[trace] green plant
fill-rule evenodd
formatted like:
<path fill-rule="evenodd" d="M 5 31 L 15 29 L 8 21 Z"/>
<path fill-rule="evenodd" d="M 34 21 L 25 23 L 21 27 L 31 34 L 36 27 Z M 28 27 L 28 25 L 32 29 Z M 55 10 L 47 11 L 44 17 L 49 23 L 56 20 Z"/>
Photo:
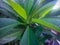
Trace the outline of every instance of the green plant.
<path fill-rule="evenodd" d="M 45 40 L 50 36 L 50 37 L 52 36 L 48 35 L 47 36 L 43 38 L 39 37 L 41 34 L 45 29 L 46 28 L 44 27 L 49 28 L 45 30 L 47 31 L 49 29 L 52 29 L 58 32 L 60 32 L 60 25 L 59 27 L 60 23 L 59 24 L 60 20 L 59 18 L 52 18 L 47 16 L 48 14 L 49 13 L 50 13 L 54 5 L 54 2 L 53 4 L 54 1 L 52 1 L 42 6 L 42 5 L 45 0 L 43 0 L 39 1 L 39 4 L 38 1 L 39 0 L 24 0 L 26 1 L 22 0 L 3 0 L 4 4 L 5 7 L 3 11 L 1 9 L 0 11 L 5 13 L 2 14 L 4 15 L 13 16 L 10 18 L 0 18 L 0 39 L 3 38 L 10 37 L 14 37 L 18 40 L 20 41 L 20 45 L 39 45 L 40 42 L 40 45 L 43 45 Z M 3 12 L 5 11 L 9 12 L 7 13 L 5 12 Z M 37 34 L 38 32 L 39 34 L 40 35 Z"/>

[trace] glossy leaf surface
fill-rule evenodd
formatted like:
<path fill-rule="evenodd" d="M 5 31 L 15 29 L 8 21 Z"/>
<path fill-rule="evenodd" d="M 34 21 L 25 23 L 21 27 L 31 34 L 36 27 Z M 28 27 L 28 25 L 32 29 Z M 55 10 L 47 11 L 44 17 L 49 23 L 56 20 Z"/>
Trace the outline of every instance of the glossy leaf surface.
<path fill-rule="evenodd" d="M 36 37 L 35 36 L 34 32 L 29 28 L 27 28 L 26 31 L 25 31 L 20 43 L 20 45 L 38 45 L 38 42 Z"/>

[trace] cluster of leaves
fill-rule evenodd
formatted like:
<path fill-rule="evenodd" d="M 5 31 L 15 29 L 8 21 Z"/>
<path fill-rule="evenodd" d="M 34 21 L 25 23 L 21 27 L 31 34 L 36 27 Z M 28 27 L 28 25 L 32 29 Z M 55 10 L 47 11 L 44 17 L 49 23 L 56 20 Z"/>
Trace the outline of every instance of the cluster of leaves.
<path fill-rule="evenodd" d="M 60 15 L 51 15 L 55 13 L 54 11 L 52 14 L 52 9 L 55 4 L 55 0 L 50 1 L 48 2 L 45 0 L 4 0 L 2 1 L 3 5 L 1 6 L 0 7 L 0 13 L 3 13 L 0 15 L 7 16 L 9 17 L 4 17 L 0 16 L 0 39 L 4 41 L 3 39 L 10 38 L 13 38 L 9 40 L 10 39 L 8 39 L 4 42 L 0 42 L 0 43 L 4 44 L 16 39 L 17 40 L 21 41 L 20 42 L 19 45 L 44 45 L 44 44 L 46 40 L 46 39 L 50 39 L 51 41 L 51 37 L 53 39 L 54 37 L 54 41 L 56 37 L 57 39 L 56 35 L 55 35 L 50 31 L 52 30 L 56 30 L 54 31 L 60 32 L 60 22 L 59 24 L 60 20 L 58 17 Z"/>

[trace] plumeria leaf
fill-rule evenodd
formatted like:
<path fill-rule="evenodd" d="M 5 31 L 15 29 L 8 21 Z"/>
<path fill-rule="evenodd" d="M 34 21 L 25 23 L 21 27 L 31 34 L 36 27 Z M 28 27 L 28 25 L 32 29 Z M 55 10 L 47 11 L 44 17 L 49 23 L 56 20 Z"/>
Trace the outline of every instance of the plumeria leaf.
<path fill-rule="evenodd" d="M 34 19 L 32 20 L 33 23 L 37 23 L 42 25 L 54 30 L 58 32 L 60 32 L 60 27 L 57 25 L 60 24 L 59 22 L 60 22 L 60 20 L 59 19 L 49 19 L 49 18 L 46 19 L 44 18 L 44 19 Z M 55 23 L 53 24 L 53 23 Z M 45 20 L 44 19 L 45 19 Z"/>
<path fill-rule="evenodd" d="M 36 37 L 35 36 L 33 31 L 28 27 L 24 33 L 24 34 L 21 40 L 20 45 L 38 45 L 38 42 Z"/>
<path fill-rule="evenodd" d="M 20 24 L 21 23 L 13 19 L 7 18 L 0 18 L 0 38 L 1 38 L 9 34 L 13 33 L 17 31 L 20 31 L 15 29 L 13 28 Z"/>
<path fill-rule="evenodd" d="M 45 6 L 40 7 L 38 11 L 35 11 L 37 12 L 33 14 L 33 17 L 37 17 L 42 18 L 46 16 L 52 9 L 54 5 L 53 1 L 54 2 L 53 0 L 52 2 L 48 2 L 50 3 L 43 5 Z"/>
<path fill-rule="evenodd" d="M 10 42 L 18 38 L 18 36 L 21 36 L 21 32 L 19 31 L 12 33 L 0 39 L 0 44 L 5 44 Z"/>
<path fill-rule="evenodd" d="M 22 6 L 11 0 L 4 0 L 4 2 L 5 2 L 13 8 L 13 11 L 14 9 L 16 13 L 22 18 L 26 20 L 27 17 L 26 12 L 22 7 Z"/>

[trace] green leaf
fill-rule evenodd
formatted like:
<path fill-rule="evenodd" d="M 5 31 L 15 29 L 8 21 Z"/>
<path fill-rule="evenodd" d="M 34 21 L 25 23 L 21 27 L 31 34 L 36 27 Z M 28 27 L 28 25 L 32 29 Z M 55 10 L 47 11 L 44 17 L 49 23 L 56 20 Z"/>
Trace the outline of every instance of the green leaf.
<path fill-rule="evenodd" d="M 43 18 L 44 17 L 52 10 L 54 3 L 53 4 L 54 1 L 50 2 L 49 3 L 44 5 L 45 6 L 40 7 L 39 10 L 35 11 L 37 12 L 33 14 L 33 18 L 35 16 L 36 17 Z"/>
<path fill-rule="evenodd" d="M 22 20 L 12 8 L 8 5 L 7 4 L 5 1 L 3 4 L 2 2 L 2 6 L 0 8 L 0 13 L 1 13 L 0 17 L 2 17 L 13 18 L 20 21 L 21 22 L 25 21 L 23 20 Z"/>
<path fill-rule="evenodd" d="M 17 31 L 20 31 L 15 29 L 13 28 L 20 24 L 21 23 L 13 19 L 5 18 L 0 18 L 0 38 L 1 38 L 9 34 L 13 33 Z"/>
<path fill-rule="evenodd" d="M 49 7 L 45 10 L 41 12 L 39 18 L 43 18 L 44 17 L 52 10 L 53 6 L 51 6 Z"/>
<path fill-rule="evenodd" d="M 20 17 L 26 20 L 27 17 L 26 12 L 21 6 L 22 5 L 20 5 L 15 2 L 11 0 L 4 0 L 4 2 L 5 2 L 13 8 L 13 10 L 15 10 Z"/>
<path fill-rule="evenodd" d="M 3 11 L 8 11 L 8 12 L 12 14 L 10 15 L 14 14 L 12 15 L 16 15 L 16 14 L 12 8 L 8 5 L 7 4 L 5 1 L 4 3 L 2 3 L 1 9 L 3 9 Z"/>
<path fill-rule="evenodd" d="M 34 13 L 39 10 L 40 6 L 44 3 L 42 2 L 45 2 L 45 0 L 35 0 L 34 2 L 33 9 L 33 13 Z"/>
<path fill-rule="evenodd" d="M 48 18 L 60 18 L 60 10 L 58 9 L 59 10 L 55 10 L 51 9 L 53 10 L 45 17 Z M 53 8 L 54 8 L 54 7 L 53 6 Z"/>
<path fill-rule="evenodd" d="M 7 10 L 7 9 L 2 7 L 1 9 L 0 7 L 0 11 L 2 12 L 0 12 L 2 17 L 7 17 L 12 18 L 16 18 L 17 15 L 13 15 L 15 14 L 11 12 L 13 11 L 10 12 L 11 9 Z"/>
<path fill-rule="evenodd" d="M 13 0 L 19 4 L 25 9 L 25 6 L 24 6 L 26 2 L 24 1 L 26 0 Z"/>
<path fill-rule="evenodd" d="M 60 27 L 55 24 L 59 24 L 58 23 L 54 24 L 46 21 L 42 19 L 33 19 L 32 21 L 33 23 L 37 23 L 41 25 L 45 26 L 58 32 L 60 32 Z M 57 21 L 55 20 L 51 20 L 51 22 L 54 21 Z M 60 22 L 59 18 L 58 20 L 57 18 L 58 22 Z M 48 17 L 47 20 L 49 20 Z M 54 23 L 55 23 L 56 22 L 54 22 Z"/>
<path fill-rule="evenodd" d="M 15 32 L 4 37 L 0 39 L 0 44 L 5 44 L 10 42 L 18 38 L 18 36 L 21 36 L 21 32 L 20 31 L 16 31 L 18 32 Z"/>
<path fill-rule="evenodd" d="M 47 22 L 55 25 L 59 27 L 60 27 L 60 19 L 58 18 L 43 18 L 41 19 Z"/>
<path fill-rule="evenodd" d="M 37 38 L 40 38 L 40 36 L 42 32 L 44 29 L 41 25 L 37 26 L 35 29 L 35 33 Z"/>
<path fill-rule="evenodd" d="M 0 18 L 0 28 L 7 26 L 11 25 L 11 24 L 14 25 L 19 25 L 21 23 L 18 21 L 13 19 L 7 18 Z M 14 26 L 12 26 L 12 27 L 13 27 Z M 0 29 L 0 30 L 1 30 L 2 29 Z"/>
<path fill-rule="evenodd" d="M 34 32 L 28 27 L 24 33 L 24 34 L 21 40 L 20 45 L 38 45 L 38 42 L 36 37 L 35 36 Z"/>
<path fill-rule="evenodd" d="M 27 14 L 30 15 L 28 14 L 32 12 L 29 11 L 31 11 L 34 1 L 35 0 L 25 0 L 24 4 Z"/>

